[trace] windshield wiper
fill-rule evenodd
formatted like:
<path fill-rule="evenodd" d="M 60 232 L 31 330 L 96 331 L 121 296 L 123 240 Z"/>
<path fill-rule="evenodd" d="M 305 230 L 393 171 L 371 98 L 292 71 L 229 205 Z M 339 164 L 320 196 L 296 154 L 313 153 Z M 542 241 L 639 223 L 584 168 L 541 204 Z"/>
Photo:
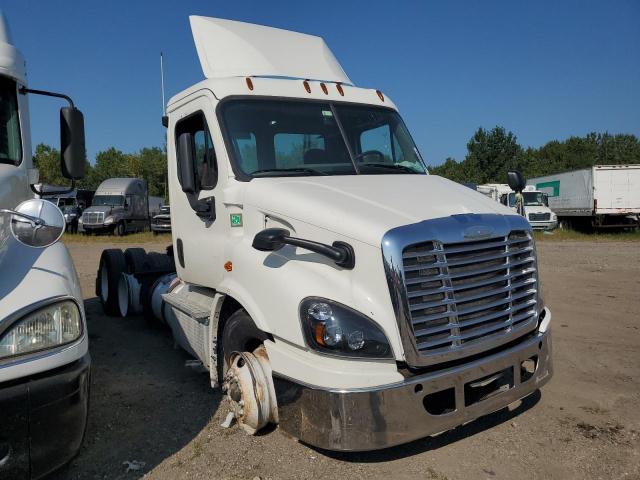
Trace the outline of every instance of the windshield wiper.
<path fill-rule="evenodd" d="M 363 163 L 358 165 L 361 167 L 375 167 L 380 168 L 400 171 L 406 173 L 410 173 L 415 174 L 420 173 L 411 168 L 404 165 L 397 164 L 375 163 Z"/>
<path fill-rule="evenodd" d="M 318 170 L 313 169 L 309 168 L 272 168 L 268 169 L 263 169 L 252 172 L 251 175 L 256 176 L 263 176 L 263 174 L 276 173 L 308 174 L 311 175 L 321 175 L 326 176 L 327 174 Z"/>

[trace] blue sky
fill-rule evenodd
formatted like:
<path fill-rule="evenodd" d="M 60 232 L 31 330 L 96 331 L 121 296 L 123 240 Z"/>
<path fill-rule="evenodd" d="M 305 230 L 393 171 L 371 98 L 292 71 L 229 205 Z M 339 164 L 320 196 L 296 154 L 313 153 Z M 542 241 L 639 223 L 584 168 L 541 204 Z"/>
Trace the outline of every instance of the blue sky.
<path fill-rule="evenodd" d="M 504 126 L 515 133 L 523 145 L 540 146 L 548 141 L 599 130 L 640 135 L 640 4 L 637 0 L 499 1 L 299 1 L 127 0 L 0 0 L 0 6 L 8 17 L 16 44 L 27 58 L 30 87 L 67 92 L 85 113 L 88 155 L 92 161 L 97 151 L 113 146 L 124 151 L 134 151 L 146 146 L 162 145 L 159 51 L 165 52 L 167 97 L 203 78 L 186 18 L 190 13 L 259 23 L 323 36 L 356 85 L 381 89 L 395 101 L 428 163 L 439 164 L 448 156 L 464 159 L 467 141 L 478 127 Z M 61 106 L 54 100 L 31 98 L 33 141 L 59 144 L 57 107 Z"/>

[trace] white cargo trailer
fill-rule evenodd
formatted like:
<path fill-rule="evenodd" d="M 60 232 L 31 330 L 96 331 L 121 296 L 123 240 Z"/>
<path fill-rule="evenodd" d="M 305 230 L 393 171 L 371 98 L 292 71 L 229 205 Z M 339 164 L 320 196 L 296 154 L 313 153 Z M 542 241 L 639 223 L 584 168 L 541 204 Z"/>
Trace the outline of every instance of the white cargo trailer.
<path fill-rule="evenodd" d="M 604 165 L 529 179 L 528 183 L 548 194 L 549 206 L 565 225 L 569 223 L 605 227 L 638 226 L 640 222 L 640 164 L 634 165 Z"/>

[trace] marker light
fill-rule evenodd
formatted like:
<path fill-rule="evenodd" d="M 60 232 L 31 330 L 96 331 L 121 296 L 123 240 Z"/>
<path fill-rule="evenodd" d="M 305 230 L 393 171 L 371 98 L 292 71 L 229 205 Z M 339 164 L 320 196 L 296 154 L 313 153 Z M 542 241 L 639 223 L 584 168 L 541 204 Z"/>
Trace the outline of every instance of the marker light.
<path fill-rule="evenodd" d="M 311 89 L 309 84 L 307 80 L 303 81 L 303 84 L 307 93 L 311 93 Z"/>
<path fill-rule="evenodd" d="M 344 90 L 341 84 L 337 82 L 336 87 L 338 91 L 341 96 L 344 96 Z"/>
<path fill-rule="evenodd" d="M 383 95 L 381 91 L 380 90 L 376 90 L 376 92 L 377 96 L 381 99 L 380 100 L 384 102 L 385 100 Z"/>
<path fill-rule="evenodd" d="M 324 94 L 328 94 L 328 90 L 326 85 L 323 83 L 320 84 L 322 90 Z"/>
<path fill-rule="evenodd" d="M 249 90 L 252 91 L 253 91 L 254 87 L 251 78 L 247 77 L 246 79 L 246 83 Z"/>

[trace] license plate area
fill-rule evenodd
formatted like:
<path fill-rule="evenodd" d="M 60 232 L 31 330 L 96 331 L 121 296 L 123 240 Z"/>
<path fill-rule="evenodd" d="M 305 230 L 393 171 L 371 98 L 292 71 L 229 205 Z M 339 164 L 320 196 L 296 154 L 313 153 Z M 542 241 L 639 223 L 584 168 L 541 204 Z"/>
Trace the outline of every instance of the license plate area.
<path fill-rule="evenodd" d="M 480 378 L 469 382 L 465 383 L 464 388 L 464 398 L 466 407 L 470 406 L 507 391 L 514 387 L 514 374 L 513 367 L 509 367 L 500 371 Z"/>

